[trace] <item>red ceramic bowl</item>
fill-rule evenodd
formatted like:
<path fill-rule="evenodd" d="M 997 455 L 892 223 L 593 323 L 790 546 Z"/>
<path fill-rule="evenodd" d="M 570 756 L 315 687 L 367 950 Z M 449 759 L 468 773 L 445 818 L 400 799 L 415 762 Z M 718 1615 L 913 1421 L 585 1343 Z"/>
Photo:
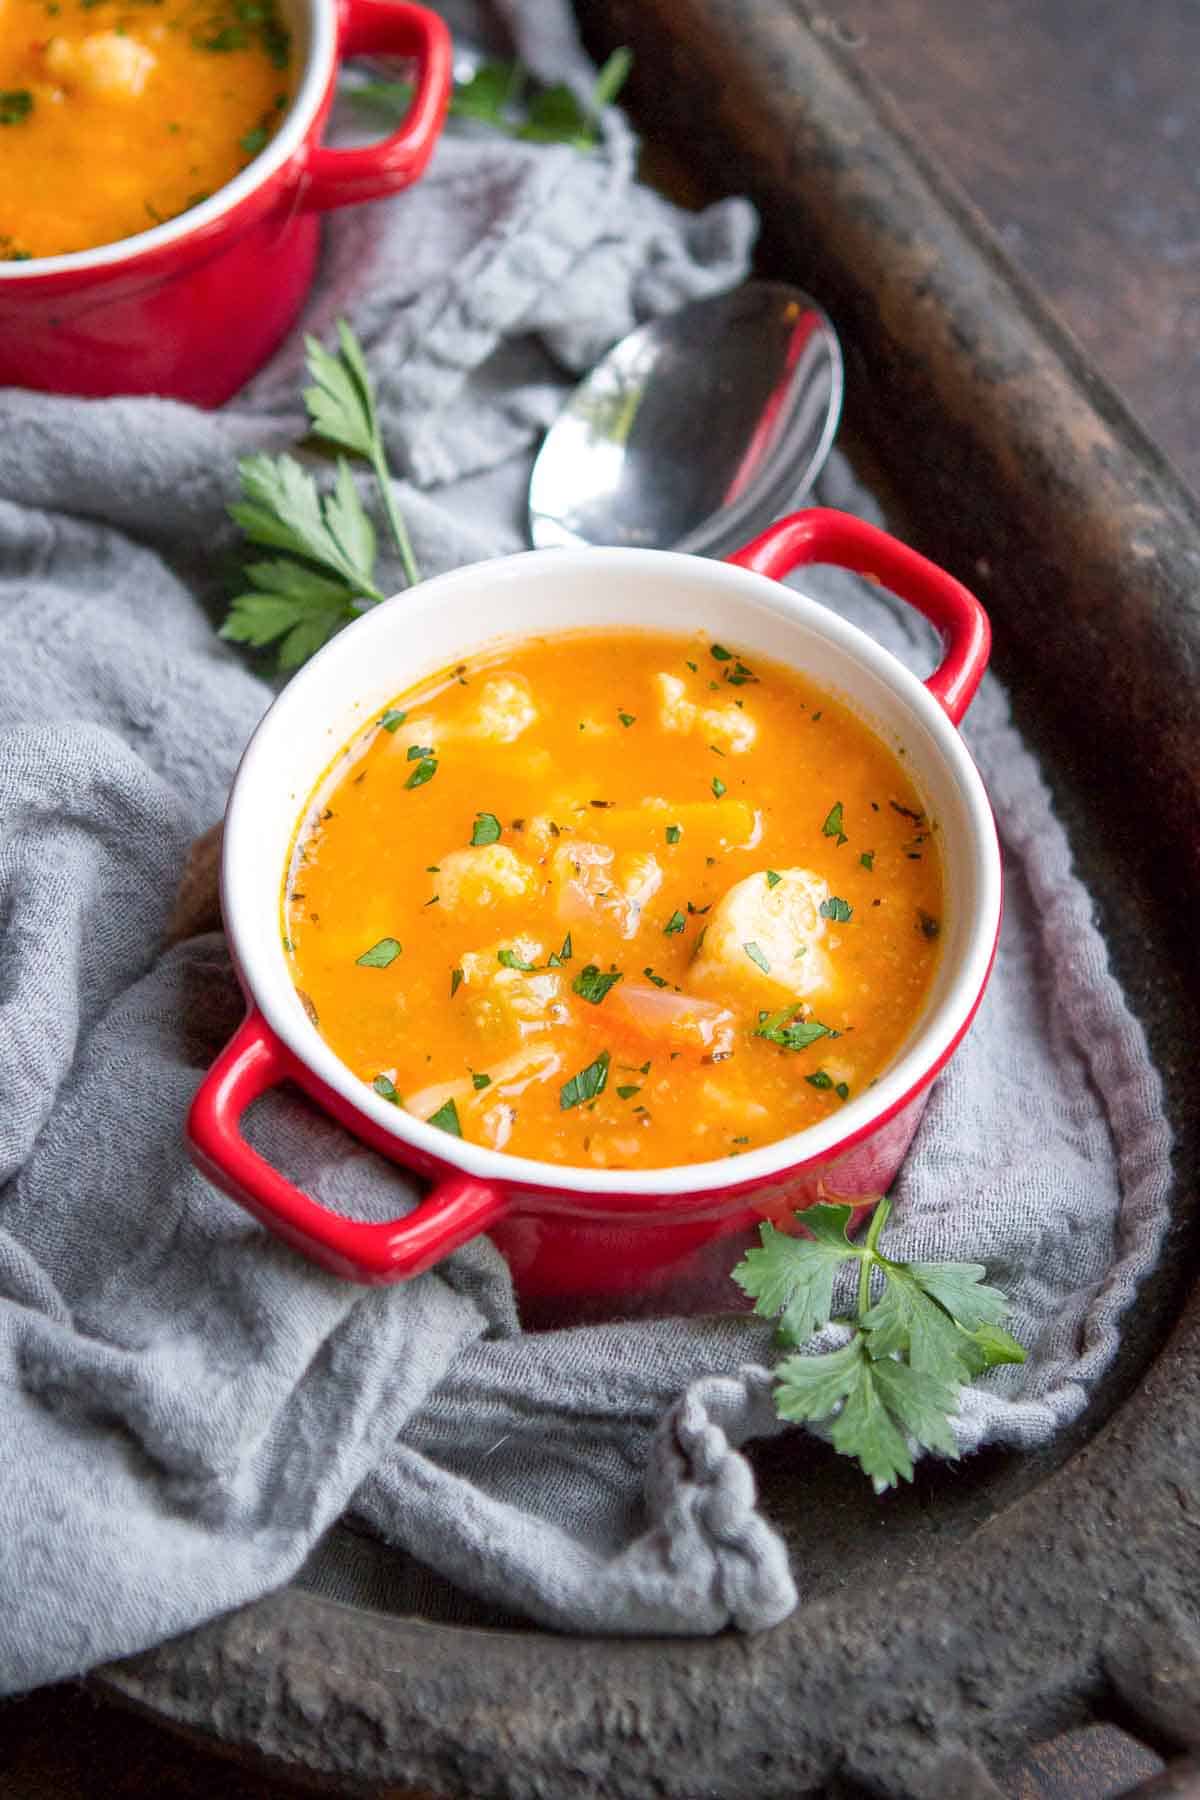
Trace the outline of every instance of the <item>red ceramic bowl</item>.
<path fill-rule="evenodd" d="M 981 607 L 959 583 L 885 534 L 844 514 L 815 510 L 782 521 L 725 564 L 667 552 L 618 549 L 543 550 L 476 565 L 433 579 L 363 615 L 294 677 L 259 726 L 237 773 L 226 818 L 222 878 L 224 921 L 250 1009 L 245 1022 L 200 1086 L 187 1125 L 193 1156 L 212 1180 L 300 1250 L 342 1276 L 378 1284 L 412 1276 L 483 1230 L 492 1235 L 510 1261 L 524 1303 L 598 1301 L 618 1311 L 719 1257 L 727 1269 L 737 1257 L 733 1237 L 824 1196 L 863 1201 L 884 1191 L 898 1170 L 935 1077 L 964 1034 L 982 995 L 994 957 L 1002 901 L 998 845 L 982 783 L 956 729 L 988 660 L 989 628 Z M 568 626 L 709 630 L 715 638 L 799 668 L 851 706 L 897 749 L 940 833 L 946 886 L 942 955 L 925 1011 L 905 1046 L 875 1083 L 816 1126 L 732 1160 L 634 1172 L 565 1167 L 510 1155 L 456 1139 L 386 1102 L 342 1064 L 310 1022 L 293 985 L 281 943 L 280 894 L 294 826 L 332 755 L 400 690 L 502 638 L 560 632 Z M 367 1144 L 433 1183 L 417 1210 L 383 1224 L 348 1221 L 293 1185 L 251 1148 L 239 1130 L 242 1113 L 264 1090 L 291 1079 Z M 774 578 L 809 563 L 834 563 L 878 578 L 929 617 L 943 635 L 945 658 L 924 685 L 865 634 Z"/>
<path fill-rule="evenodd" d="M 152 393 L 214 407 L 229 398 L 272 353 L 296 319 L 315 271 L 321 211 L 394 193 L 418 179 L 428 161 L 445 115 L 451 80 L 451 45 L 445 26 L 435 14 L 407 0 L 283 0 L 299 79 L 292 103 L 276 136 L 247 168 L 210 198 L 171 221 L 117 243 L 67 255 L 0 264 L 0 383 L 87 396 Z M 332 103 L 339 60 L 366 52 L 412 58 L 418 70 L 413 104 L 397 132 L 377 144 L 345 151 L 322 148 L 319 138 Z"/>

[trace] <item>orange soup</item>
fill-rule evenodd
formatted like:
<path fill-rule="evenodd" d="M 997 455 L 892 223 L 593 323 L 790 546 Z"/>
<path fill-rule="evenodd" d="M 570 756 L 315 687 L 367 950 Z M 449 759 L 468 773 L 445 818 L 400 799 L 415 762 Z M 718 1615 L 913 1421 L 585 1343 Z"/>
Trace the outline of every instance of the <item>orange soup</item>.
<path fill-rule="evenodd" d="M 134 235 L 183 212 L 229 181 L 268 143 L 289 104 L 289 38 L 271 0 L 42 0 L 0 0 L 0 260 L 22 260 L 84 250 Z"/>
<path fill-rule="evenodd" d="M 301 820 L 283 890 L 283 939 L 306 1010 L 343 1063 L 386 1100 L 462 1138 L 544 1161 L 608 1169 L 643 1169 L 737 1156 L 835 1113 L 878 1077 L 920 1015 L 937 960 L 944 901 L 936 822 L 926 815 L 900 761 L 855 714 L 796 674 L 719 643 L 647 633 L 608 632 L 532 638 L 449 671 L 398 697 L 340 754 Z"/>

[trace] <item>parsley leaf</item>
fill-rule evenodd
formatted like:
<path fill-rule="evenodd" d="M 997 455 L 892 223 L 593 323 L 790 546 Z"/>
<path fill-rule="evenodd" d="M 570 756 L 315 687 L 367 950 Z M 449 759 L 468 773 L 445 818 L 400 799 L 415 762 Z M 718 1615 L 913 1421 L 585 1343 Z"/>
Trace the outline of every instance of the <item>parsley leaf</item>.
<path fill-rule="evenodd" d="M 506 947 L 497 951 L 497 960 L 504 967 L 522 972 L 532 972 L 536 971 L 536 965 L 524 960 L 511 948 Z"/>
<path fill-rule="evenodd" d="M 438 765 L 435 758 L 428 756 L 423 756 L 421 760 L 417 763 L 404 785 L 405 789 L 414 789 L 423 785 L 432 779 L 436 774 Z"/>
<path fill-rule="evenodd" d="M 34 101 L 32 92 L 27 89 L 0 90 L 0 126 L 9 126 L 25 121 L 33 111 Z"/>
<path fill-rule="evenodd" d="M 770 974 L 770 963 L 756 941 L 744 942 L 742 947 L 746 955 L 765 973 Z"/>
<path fill-rule="evenodd" d="M 600 70 L 587 103 L 583 105 L 565 84 L 557 84 L 526 95 L 527 73 L 522 63 L 493 61 L 481 64 L 468 78 L 454 86 L 448 110 L 451 116 L 464 118 L 527 141 L 567 144 L 579 150 L 590 150 L 596 142 L 596 124 L 603 109 L 614 101 L 627 77 L 633 60 L 629 49 L 615 49 Z M 409 82 L 366 82 L 351 91 L 351 98 L 376 106 L 399 118 L 409 110 L 414 92 Z"/>
<path fill-rule="evenodd" d="M 402 1104 L 401 1098 L 391 1079 L 387 1076 L 381 1073 L 374 1080 L 372 1084 L 374 1091 L 383 1098 L 393 1104 L 398 1106 Z"/>
<path fill-rule="evenodd" d="M 759 1022 L 753 1034 L 792 1051 L 799 1051 L 807 1048 L 821 1037 L 834 1035 L 829 1028 L 815 1019 L 799 1020 L 796 1016 L 802 1009 L 803 1003 L 797 1003 L 772 1014 L 760 1013 Z"/>
<path fill-rule="evenodd" d="M 384 937 L 356 959 L 356 965 L 374 968 L 386 968 L 401 954 L 402 946 L 394 937 Z"/>
<path fill-rule="evenodd" d="M 781 882 L 782 876 L 774 870 L 768 869 L 765 873 L 765 878 L 769 889 L 772 889 Z"/>
<path fill-rule="evenodd" d="M 331 355 L 314 336 L 305 337 L 307 367 L 314 384 L 303 392 L 314 430 L 328 441 L 363 457 L 373 468 L 408 586 L 415 585 L 420 578 L 404 523 L 397 509 L 370 378 L 359 342 L 343 318 L 338 323 L 339 355 Z"/>
<path fill-rule="evenodd" d="M 849 841 L 843 829 L 844 823 L 843 803 L 838 801 L 830 810 L 822 826 L 823 835 L 836 838 L 837 846 Z"/>
<path fill-rule="evenodd" d="M 641 1091 L 641 1084 L 627 1084 L 625 1085 L 620 1085 L 616 1088 L 616 1092 L 619 1098 L 623 1100 L 628 1100 Z"/>
<path fill-rule="evenodd" d="M 859 1263 L 856 1314 L 840 1321 L 853 1329 L 848 1343 L 828 1353 L 787 1357 L 777 1368 L 776 1408 L 783 1419 L 827 1424 L 831 1442 L 840 1453 L 855 1457 L 879 1493 L 912 1475 L 911 1443 L 953 1458 L 958 1454 L 951 1422 L 959 1407 L 961 1387 L 985 1368 L 1003 1361 L 1024 1361 L 1024 1350 L 998 1323 L 1009 1307 L 1005 1295 L 983 1284 L 980 1264 L 895 1262 L 877 1248 L 891 1205 L 881 1198 L 862 1244 L 846 1238 L 852 1207 L 819 1203 L 795 1215 L 810 1237 L 791 1237 L 766 1224 L 760 1227 L 761 1247 L 750 1251 L 732 1274 L 761 1316 L 779 1316 L 782 1338 L 797 1347 L 832 1320 L 834 1279 L 844 1262 Z M 882 1289 L 872 1304 L 872 1278 L 882 1277 Z"/>
<path fill-rule="evenodd" d="M 491 1083 L 491 1078 L 488 1074 L 480 1072 L 472 1071 L 471 1075 L 473 1090 L 480 1091 L 487 1088 Z"/>
<path fill-rule="evenodd" d="M 659 988 L 666 988 L 669 984 L 667 979 L 656 974 L 649 965 L 643 971 L 644 976 L 655 986 Z"/>
<path fill-rule="evenodd" d="M 612 987 L 622 979 L 621 973 L 614 971 L 606 973 L 600 971 L 596 964 L 588 964 L 579 972 L 572 984 L 572 991 L 591 1004 L 600 1004 Z"/>
<path fill-rule="evenodd" d="M 477 812 L 470 841 L 472 846 L 487 846 L 495 843 L 500 839 L 502 830 L 500 822 L 496 816 L 487 812 Z"/>
<path fill-rule="evenodd" d="M 726 792 L 726 785 L 717 777 L 713 777 L 711 784 L 711 789 L 715 798 L 720 799 Z"/>
<path fill-rule="evenodd" d="M 869 871 L 873 871 L 874 859 L 875 851 L 868 851 L 860 854 L 859 861 L 861 866 Z"/>
<path fill-rule="evenodd" d="M 451 1097 L 429 1117 L 426 1122 L 454 1136 L 461 1138 L 462 1132 L 455 1101 Z"/>
<path fill-rule="evenodd" d="M 672 845 L 677 844 L 680 840 L 682 833 L 680 825 L 670 825 L 665 828 L 665 839 L 668 845 Z"/>
<path fill-rule="evenodd" d="M 389 707 L 381 716 L 378 722 L 379 726 L 393 735 L 405 721 L 407 717 L 406 711 Z"/>
<path fill-rule="evenodd" d="M 635 716 L 623 711 L 619 711 L 617 716 L 623 727 L 628 728 L 637 720 Z"/>
<path fill-rule="evenodd" d="M 556 952 L 551 952 L 547 960 L 547 967 L 558 967 L 571 960 L 573 953 L 571 934 L 568 932 L 564 939 L 561 949 Z"/>
<path fill-rule="evenodd" d="M 451 972 L 451 976 L 450 997 L 453 998 L 462 982 L 464 978 L 464 970 L 460 967 L 454 967 Z"/>
<path fill-rule="evenodd" d="M 686 921 L 685 916 L 681 911 L 676 910 L 666 924 L 664 928 L 664 935 L 672 935 L 681 933 L 685 930 Z"/>
<path fill-rule="evenodd" d="M 564 1084 L 560 1090 L 560 1109 L 566 1110 L 597 1097 L 602 1093 L 606 1085 L 610 1063 L 610 1052 L 604 1049 L 594 1061 Z"/>
<path fill-rule="evenodd" d="M 311 474 L 290 455 L 270 456 L 258 452 L 238 462 L 242 498 L 228 509 L 250 542 L 285 553 L 296 561 L 273 560 L 249 565 L 245 572 L 252 585 L 234 598 L 219 634 L 227 640 L 257 647 L 279 642 L 278 665 L 284 670 L 298 666 L 360 611 L 385 597 L 375 581 L 376 538 L 347 461 L 339 455 L 332 490 L 322 497 Z M 308 368 L 315 382 L 304 394 L 315 429 L 328 441 L 368 460 L 374 472 L 409 583 L 419 578 L 394 499 L 370 383 L 360 346 L 344 320 L 339 322 L 339 355 L 333 356 L 314 339 L 307 340 Z"/>
<path fill-rule="evenodd" d="M 831 896 L 822 902 L 819 908 L 820 915 L 825 918 L 837 922 L 846 922 L 851 919 L 853 909 L 845 900 L 837 896 Z"/>
<path fill-rule="evenodd" d="M 732 660 L 732 653 L 719 644 L 714 644 L 710 646 L 710 653 L 714 659 L 722 662 L 726 662 Z"/>

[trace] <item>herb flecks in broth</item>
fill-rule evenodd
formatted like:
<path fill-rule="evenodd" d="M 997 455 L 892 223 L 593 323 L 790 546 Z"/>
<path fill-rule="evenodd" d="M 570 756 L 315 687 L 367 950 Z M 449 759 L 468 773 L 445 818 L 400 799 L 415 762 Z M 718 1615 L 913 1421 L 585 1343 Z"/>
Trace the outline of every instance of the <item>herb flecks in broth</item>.
<path fill-rule="evenodd" d="M 464 1139 L 538 1159 L 601 1168 L 648 1168 L 736 1156 L 838 1112 L 886 1069 L 919 1018 L 940 952 L 945 906 L 935 828 L 899 759 L 837 699 L 735 645 L 617 631 L 533 639 L 434 678 L 382 708 L 334 766 L 307 808 L 285 885 L 283 928 L 295 977 L 332 1048 L 379 1098 Z M 798 728 L 820 714 L 817 733 Z"/>
<path fill-rule="evenodd" d="M 130 5 L 127 0 L 65 0 L 50 8 L 44 0 L 4 0 L 0 53 L 0 155 L 0 261 L 60 255 L 120 241 L 183 213 L 231 180 L 270 143 L 289 105 L 290 38 L 273 0 L 242 0 L 214 8 L 211 0 L 158 0 L 152 5 Z"/>

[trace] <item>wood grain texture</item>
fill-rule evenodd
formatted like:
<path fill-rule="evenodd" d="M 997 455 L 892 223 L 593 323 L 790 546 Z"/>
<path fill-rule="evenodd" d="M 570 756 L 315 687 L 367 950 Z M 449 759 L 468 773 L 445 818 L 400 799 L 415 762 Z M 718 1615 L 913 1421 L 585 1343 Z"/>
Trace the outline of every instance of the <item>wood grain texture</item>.
<path fill-rule="evenodd" d="M 979 208 L 1009 254 L 1065 319 L 1100 372 L 1107 376 L 1195 490 L 1200 487 L 1200 191 L 1196 176 L 1196 146 L 1200 139 L 1200 10 L 1189 0 L 1154 0 L 1154 5 L 1131 5 L 1125 0 L 829 0 L 813 16 L 843 41 L 901 105 L 912 128 Z"/>

